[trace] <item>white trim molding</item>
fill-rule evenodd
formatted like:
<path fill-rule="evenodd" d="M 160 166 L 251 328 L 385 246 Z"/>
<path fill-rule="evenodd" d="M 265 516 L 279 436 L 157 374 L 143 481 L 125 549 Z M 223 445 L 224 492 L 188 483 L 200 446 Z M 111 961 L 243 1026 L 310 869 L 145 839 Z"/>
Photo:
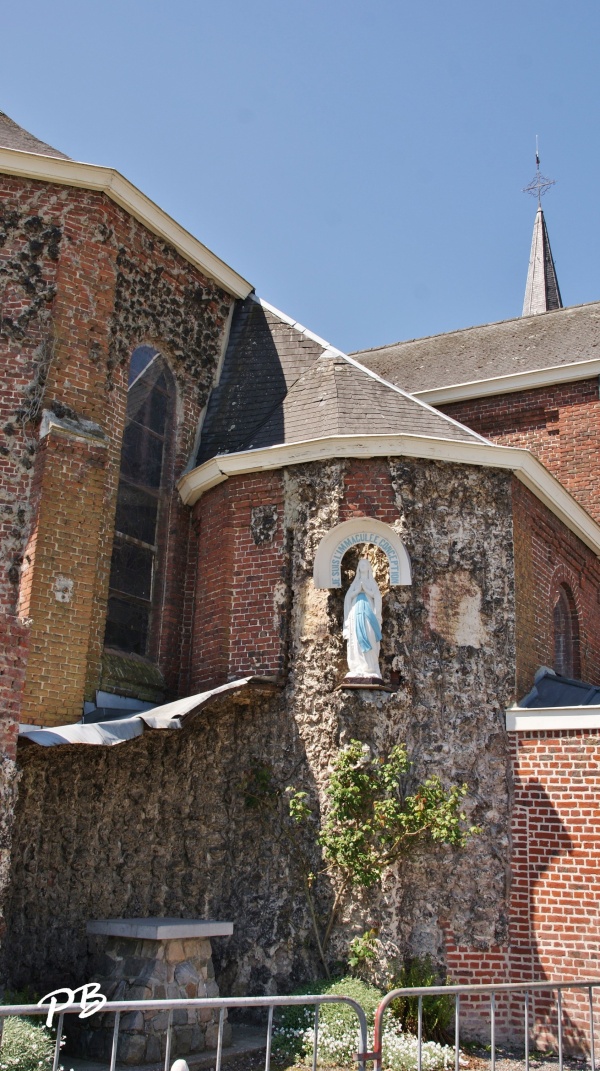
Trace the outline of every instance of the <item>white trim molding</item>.
<path fill-rule="evenodd" d="M 585 729 L 600 729 L 600 706 L 595 706 L 552 708 L 511 708 L 506 711 L 506 731 L 520 732 L 531 731 L 553 731 Z"/>
<path fill-rule="evenodd" d="M 578 381 L 600 375 L 600 358 L 510 374 L 476 381 L 472 381 L 415 392 L 414 397 L 435 406 L 493 395 L 522 391 L 561 383 Z"/>
<path fill-rule="evenodd" d="M 379 546 L 388 558 L 390 573 L 390 586 L 408 585 L 412 584 L 410 560 L 404 545 L 395 531 L 385 523 L 370 517 L 358 517 L 338 524 L 325 535 L 319 544 L 315 558 L 313 576 L 315 587 L 325 589 L 341 587 L 341 561 L 347 549 L 359 543 L 369 543 Z"/>
<path fill-rule="evenodd" d="M 209 489 L 232 476 L 276 469 L 298 464 L 341 458 L 368 458 L 380 456 L 421 458 L 509 470 L 600 558 L 600 527 L 551 474 L 528 450 L 485 442 L 450 440 L 407 434 L 360 436 L 350 435 L 334 436 L 240 452 L 220 455 L 185 473 L 178 482 L 178 489 L 184 505 L 192 505 Z"/>
<path fill-rule="evenodd" d="M 51 182 L 104 193 L 152 232 L 175 248 L 182 256 L 234 297 L 246 298 L 253 289 L 252 285 L 207 248 L 115 169 L 70 160 L 35 154 L 7 148 L 0 148 L 0 173 L 15 175 L 33 180 Z"/>

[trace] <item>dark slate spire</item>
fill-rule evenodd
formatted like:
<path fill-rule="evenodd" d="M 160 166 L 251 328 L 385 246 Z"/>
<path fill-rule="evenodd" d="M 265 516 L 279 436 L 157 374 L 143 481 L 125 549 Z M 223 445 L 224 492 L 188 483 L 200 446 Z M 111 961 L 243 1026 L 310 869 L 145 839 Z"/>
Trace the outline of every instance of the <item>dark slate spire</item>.
<path fill-rule="evenodd" d="M 0 111 L 0 148 L 7 148 L 63 159 L 69 159 L 65 154 L 53 148 L 40 140 L 13 121 L 4 112 Z"/>
<path fill-rule="evenodd" d="M 534 226 L 523 310 L 522 316 L 528 316 L 562 308 L 563 306 L 544 215 L 540 203 L 538 206 Z"/>

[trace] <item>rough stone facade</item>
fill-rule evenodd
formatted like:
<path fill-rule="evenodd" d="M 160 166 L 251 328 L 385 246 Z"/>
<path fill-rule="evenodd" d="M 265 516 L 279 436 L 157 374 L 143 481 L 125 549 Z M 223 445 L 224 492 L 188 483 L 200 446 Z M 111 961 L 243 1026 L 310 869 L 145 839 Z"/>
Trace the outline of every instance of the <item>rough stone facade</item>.
<path fill-rule="evenodd" d="M 167 608 L 153 637 L 151 654 L 162 672 L 165 694 L 179 693 L 184 569 L 190 519 L 172 485 L 192 454 L 201 408 L 206 402 L 219 358 L 232 298 L 103 195 L 84 190 L 2 176 L 0 228 L 2 303 L 1 361 L 3 381 L 1 467 L 3 487 L 9 489 L 2 508 L 0 597 L 3 623 L 3 709 L 27 722 L 54 724 L 80 718 L 84 696 L 89 699 L 102 680 L 102 652 L 120 451 L 125 416 L 128 362 L 133 348 L 142 342 L 154 345 L 166 358 L 178 384 L 176 437 L 170 456 L 170 500 L 160 575 L 155 579 Z M 42 408 L 57 417 L 45 439 L 38 437 Z M 104 442 L 86 434 L 82 422 L 94 422 Z M 73 595 L 67 602 L 54 595 L 57 581 Z"/>
<path fill-rule="evenodd" d="M 463 852 L 422 850 L 387 880 L 382 895 L 351 903 L 334 940 L 333 955 L 344 954 L 350 936 L 377 922 L 387 943 L 441 958 L 444 938 L 439 918 L 449 919 L 460 940 L 486 945 L 506 938 L 511 776 L 504 710 L 514 697 L 514 613 L 511 482 L 508 474 L 428 461 L 393 459 L 374 462 L 315 463 L 268 476 L 280 495 L 273 540 L 253 539 L 251 506 L 239 506 L 240 529 L 231 538 L 252 556 L 280 547 L 283 621 L 268 608 L 263 616 L 285 649 L 286 685 L 279 696 L 242 706 L 224 698 L 181 731 L 152 733 L 113 748 L 24 748 L 4 959 L 16 985 L 26 979 L 39 986 L 85 981 L 86 955 L 85 923 L 92 917 L 149 915 L 216 916 L 235 922 L 233 938 L 214 942 L 221 992 L 281 991 L 317 969 L 306 906 L 288 843 L 244 805 L 243 775 L 254 763 L 268 766 L 282 787 L 293 782 L 321 803 L 330 765 L 340 745 L 357 736 L 382 753 L 398 740 L 407 740 L 418 777 L 437 772 L 446 784 L 468 783 L 467 813 L 485 829 Z M 383 677 L 398 680 L 397 692 L 348 692 L 336 688 L 346 669 L 342 636 L 343 591 L 317 591 L 312 580 L 314 553 L 322 535 L 340 520 L 378 502 L 377 517 L 395 525 L 412 556 L 413 585 L 388 589 L 384 562 L 371 551 L 385 593 L 382 654 Z M 447 578 L 464 593 L 466 612 L 458 619 L 432 617 L 432 590 L 438 607 Z M 360 548 L 344 558 L 345 576 L 350 578 Z M 273 593 L 270 578 L 255 605 Z M 235 500 L 234 479 L 225 486 Z M 259 575 L 248 566 L 242 577 Z"/>
<path fill-rule="evenodd" d="M 153 636 L 152 652 L 163 694 L 178 694 L 184 658 L 184 589 L 190 515 L 174 489 L 174 480 L 192 455 L 200 414 L 215 375 L 232 298 L 102 194 L 3 175 L 0 179 L 0 453 L 0 745 L 9 762 L 15 755 L 17 723 L 54 724 L 80 719 L 84 700 L 107 683 L 102 655 L 120 453 L 126 406 L 129 355 L 136 345 L 149 342 L 161 350 L 178 383 L 177 424 L 170 464 L 161 567 L 157 582 L 165 609 Z M 138 667 L 131 660 L 122 662 L 118 691 L 135 695 L 137 683 L 127 680 Z M 2 828 L 2 853 L 9 852 L 9 811 Z M 2 776 L 12 785 L 14 777 L 6 764 Z"/>
<path fill-rule="evenodd" d="M 0 508 L 0 897 L 9 879 L 2 975 L 11 985 L 49 989 L 88 982 L 97 961 L 84 931 L 88 920 L 105 916 L 216 916 L 234 921 L 234 937 L 214 941 L 217 972 L 223 993 L 279 992 L 320 972 L 295 852 L 275 822 L 245 805 L 245 780 L 257 768 L 269 771 L 277 785 L 303 788 L 318 812 L 338 748 L 358 737 L 380 755 L 405 740 L 418 779 L 437 773 L 445 785 L 468 784 L 467 818 L 482 828 L 462 852 L 423 846 L 385 878 L 383 890 L 348 902 L 333 934 L 331 957 L 343 959 L 352 936 L 376 925 L 388 954 L 428 954 L 461 981 L 507 980 L 562 973 L 564 949 L 581 976 L 595 974 L 598 913 L 589 889 L 595 880 L 597 732 L 507 734 L 504 709 L 530 689 L 535 669 L 554 660 L 553 608 L 559 592 L 567 592 L 573 621 L 574 673 L 600 681 L 600 568 L 597 557 L 507 470 L 471 465 L 404 457 L 319 461 L 231 476 L 207 492 L 191 509 L 183 505 L 174 483 L 188 465 L 222 451 L 295 444 L 299 436 L 332 438 L 359 439 L 368 421 L 382 434 L 437 442 L 438 456 L 479 457 L 473 435 L 365 375 L 306 330 L 250 297 L 230 320 L 233 298 L 103 193 L 4 175 L 0 179 L 0 479 L 4 495 Z M 102 648 L 131 352 L 143 343 L 160 351 L 176 383 L 175 432 L 165 447 L 166 490 L 157 528 L 151 635 L 147 658 Z M 593 516 L 600 520 L 596 452 L 600 410 L 597 379 L 448 405 L 444 411 L 495 441 L 531 449 Z M 22 745 L 15 763 L 17 721 L 50 725 L 79 720 L 83 702 L 98 689 L 152 701 L 186 695 L 252 674 L 272 677 L 268 695 L 247 690 L 217 699 L 178 731 L 151 732 L 114 748 Z M 368 555 L 383 595 L 382 673 L 389 690 L 344 690 L 343 598 L 361 553 Z M 316 590 L 311 576 L 317 546 L 333 526 L 354 518 L 372 518 L 391 526 L 406 545 L 413 571 L 412 586 L 391 587 L 386 557 L 376 546 L 355 546 L 343 557 L 341 590 Z M 167 984 L 212 986 L 207 963 L 191 952 L 185 980 L 165 966 Z M 202 1047 L 207 1022 L 178 1022 L 182 1051 Z M 158 1037 L 143 1053 L 134 1018 L 124 1023 L 131 1056 L 158 1058 Z M 498 1026 L 518 1034 L 519 1011 L 511 1004 L 499 1008 Z M 221 368 L 223 383 L 213 396 L 217 427 L 201 418 Z M 123 980 L 136 987 L 135 968 L 113 948 Z M 579 1042 L 579 1008 L 569 1008 L 569 1039 Z M 324 882 L 316 891 L 321 910 L 330 905 L 335 890 Z M 234 341 L 231 361 L 223 351 L 229 323 Z"/>

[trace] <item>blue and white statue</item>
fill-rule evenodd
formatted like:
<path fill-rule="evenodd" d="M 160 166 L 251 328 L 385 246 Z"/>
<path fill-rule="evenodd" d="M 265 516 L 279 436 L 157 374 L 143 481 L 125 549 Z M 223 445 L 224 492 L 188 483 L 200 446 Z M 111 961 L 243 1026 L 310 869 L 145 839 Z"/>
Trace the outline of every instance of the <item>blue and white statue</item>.
<path fill-rule="evenodd" d="M 373 575 L 371 564 L 365 557 L 359 560 L 355 578 L 345 595 L 343 636 L 347 641 L 348 679 L 361 678 L 376 678 L 380 680 L 379 655 L 381 638 L 382 598 L 378 585 Z"/>

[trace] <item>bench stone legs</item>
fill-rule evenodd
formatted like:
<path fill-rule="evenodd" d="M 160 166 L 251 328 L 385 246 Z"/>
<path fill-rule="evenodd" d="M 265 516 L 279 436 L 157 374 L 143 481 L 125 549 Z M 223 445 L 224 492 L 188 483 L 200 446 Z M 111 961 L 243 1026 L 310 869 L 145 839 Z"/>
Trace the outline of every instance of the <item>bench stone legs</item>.
<path fill-rule="evenodd" d="M 188 937 L 181 939 L 153 940 L 111 936 L 103 954 L 96 957 L 93 980 L 99 982 L 108 1000 L 139 1000 L 180 999 L 219 996 L 219 990 L 214 978 L 210 939 L 203 937 Z M 121 1013 L 117 1061 L 133 1065 L 157 1062 L 164 1058 L 168 1011 Z M 219 1011 L 211 1009 L 183 1009 L 173 1011 L 171 1056 L 185 1056 L 216 1048 Z M 111 1049 L 114 1015 L 97 1014 L 81 1022 L 81 1034 L 77 1030 L 77 1049 L 90 1058 L 108 1058 Z M 225 1021 L 223 1039 L 225 1045 L 231 1044 L 231 1028 Z"/>

